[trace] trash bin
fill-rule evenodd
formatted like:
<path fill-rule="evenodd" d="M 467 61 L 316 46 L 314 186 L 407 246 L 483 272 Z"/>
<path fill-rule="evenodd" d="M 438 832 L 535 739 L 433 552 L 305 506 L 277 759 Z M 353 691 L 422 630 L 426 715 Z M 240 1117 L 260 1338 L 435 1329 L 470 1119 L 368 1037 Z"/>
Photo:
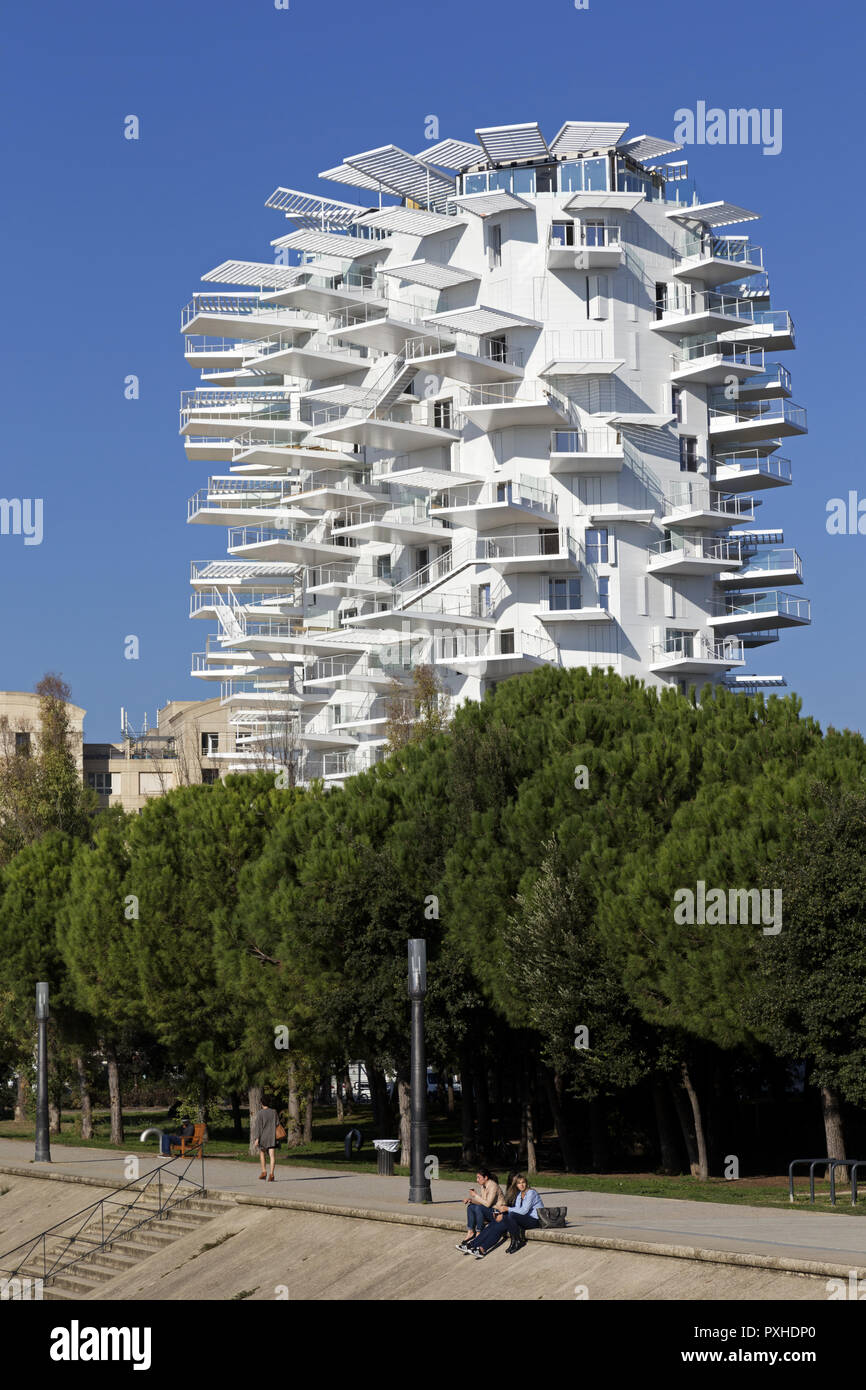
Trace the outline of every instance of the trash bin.
<path fill-rule="evenodd" d="M 395 1156 L 400 1146 L 400 1140 L 374 1140 L 374 1146 L 377 1152 L 377 1174 L 385 1176 L 394 1176 L 395 1168 Z"/>

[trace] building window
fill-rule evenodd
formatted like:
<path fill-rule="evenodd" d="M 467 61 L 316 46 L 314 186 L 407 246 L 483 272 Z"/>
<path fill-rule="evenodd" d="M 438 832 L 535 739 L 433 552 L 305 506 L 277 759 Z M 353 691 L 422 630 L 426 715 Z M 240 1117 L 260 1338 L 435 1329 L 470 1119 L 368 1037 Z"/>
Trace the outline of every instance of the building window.
<path fill-rule="evenodd" d="M 565 247 L 572 247 L 574 244 L 574 239 L 575 225 L 573 221 L 565 222 L 553 222 L 551 232 L 551 244 L 556 246 Z"/>
<path fill-rule="evenodd" d="M 680 470 L 695 473 L 698 469 L 697 446 L 697 438 L 692 436 L 679 436 Z"/>
<path fill-rule="evenodd" d="M 607 231 L 606 224 L 602 221 L 588 221 L 583 223 L 583 244 L 588 247 L 602 247 L 607 245 Z"/>
<path fill-rule="evenodd" d="M 23 756 L 29 756 L 31 751 L 31 734 L 28 732 L 15 732 L 15 752 Z"/>
<path fill-rule="evenodd" d="M 666 640 L 665 651 L 688 658 L 694 657 L 694 640 L 696 633 L 692 630 L 684 630 L 667 628 L 666 633 Z"/>
<path fill-rule="evenodd" d="M 87 786 L 101 795 L 111 795 L 113 791 L 112 772 L 87 772 Z"/>
<path fill-rule="evenodd" d="M 609 611 L 609 589 L 610 581 L 608 576 L 600 576 L 598 580 L 598 600 L 600 608 L 605 611 Z"/>
<path fill-rule="evenodd" d="M 204 732 L 201 736 L 201 754 L 208 757 L 213 756 L 219 751 L 219 737 L 218 733 Z"/>
<path fill-rule="evenodd" d="M 218 769 L 202 769 L 202 784 L 207 785 L 212 785 L 220 781 L 220 774 Z"/>
<path fill-rule="evenodd" d="M 490 269 L 500 268 L 502 261 L 502 229 L 501 224 L 494 224 L 489 228 L 488 243 L 488 263 Z"/>
<path fill-rule="evenodd" d="M 444 429 L 452 429 L 452 401 L 448 399 L 446 400 L 434 402 L 434 427 Z"/>
<path fill-rule="evenodd" d="M 609 562 L 609 534 L 607 528 L 587 528 L 585 536 L 586 563 L 590 565 Z"/>
<path fill-rule="evenodd" d="M 504 363 L 507 359 L 507 338 L 503 335 L 496 337 L 492 337 L 488 340 L 486 352 L 487 357 L 496 362 Z"/>
<path fill-rule="evenodd" d="M 499 653 L 505 655 L 515 653 L 514 629 L 510 630 L 504 630 L 499 633 Z"/>
<path fill-rule="evenodd" d="M 683 412 L 682 391 L 674 386 L 672 389 L 672 403 L 671 408 L 678 424 L 682 424 L 684 416 Z"/>
<path fill-rule="evenodd" d="M 663 282 L 656 282 L 655 289 L 655 320 L 661 320 L 667 310 L 667 284 Z"/>
<path fill-rule="evenodd" d="M 388 555 L 380 555 L 376 557 L 377 579 L 390 582 L 391 578 L 391 557 Z"/>
<path fill-rule="evenodd" d="M 579 576 L 552 576 L 547 578 L 547 593 L 548 607 L 550 611 L 565 611 L 581 609 L 581 588 Z"/>

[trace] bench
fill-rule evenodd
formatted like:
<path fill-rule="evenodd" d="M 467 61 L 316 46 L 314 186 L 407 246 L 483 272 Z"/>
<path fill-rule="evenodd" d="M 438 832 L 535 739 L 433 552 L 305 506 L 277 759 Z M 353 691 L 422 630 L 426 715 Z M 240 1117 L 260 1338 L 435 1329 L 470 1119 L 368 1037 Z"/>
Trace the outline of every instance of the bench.
<path fill-rule="evenodd" d="M 182 1138 L 177 1142 L 172 1142 L 170 1148 L 172 1152 L 176 1151 L 182 1156 L 202 1148 L 207 1126 L 203 1123 L 197 1123 L 194 1127 L 194 1133 L 192 1137 Z"/>

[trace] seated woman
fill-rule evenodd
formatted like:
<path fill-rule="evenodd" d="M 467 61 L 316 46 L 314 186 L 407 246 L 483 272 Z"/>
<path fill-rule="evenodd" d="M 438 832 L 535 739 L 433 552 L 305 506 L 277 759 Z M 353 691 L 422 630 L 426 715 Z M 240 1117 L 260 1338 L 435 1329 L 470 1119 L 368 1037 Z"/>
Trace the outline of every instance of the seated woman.
<path fill-rule="evenodd" d="M 503 1225 L 512 1238 L 506 1253 L 514 1253 L 522 1248 L 526 1243 L 525 1234 L 527 1230 L 538 1228 L 540 1223 L 538 1212 L 545 1205 L 537 1191 L 529 1186 L 527 1178 L 522 1174 L 516 1174 L 509 1187 L 507 1211 L 503 1218 Z"/>
<path fill-rule="evenodd" d="M 463 1201 L 467 1208 L 467 1234 L 463 1241 L 455 1247 L 463 1253 L 469 1253 L 469 1242 L 492 1221 L 497 1204 L 502 1203 L 504 1199 L 497 1177 L 486 1168 L 480 1166 L 476 1175 L 478 1190 L 471 1188 L 469 1194 Z"/>

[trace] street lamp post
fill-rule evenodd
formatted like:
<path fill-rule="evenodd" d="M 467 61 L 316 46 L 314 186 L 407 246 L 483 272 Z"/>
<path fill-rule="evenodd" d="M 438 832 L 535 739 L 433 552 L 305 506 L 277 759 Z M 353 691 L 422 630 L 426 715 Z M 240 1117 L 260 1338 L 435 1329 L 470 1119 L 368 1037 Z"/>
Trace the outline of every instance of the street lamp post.
<path fill-rule="evenodd" d="M 37 1093 L 35 1149 L 35 1162 L 51 1162 L 48 1109 L 47 1025 L 49 1015 L 49 986 L 47 982 L 38 982 L 36 986 L 36 1015 L 38 1030 L 37 1055 Z"/>
<path fill-rule="evenodd" d="M 426 1066 L 425 1062 L 423 1013 L 426 990 L 426 941 L 422 939 L 408 939 L 408 989 L 412 1012 L 411 1051 L 411 1131 L 409 1203 L 432 1203 L 430 1180 L 425 1174 L 426 1158 L 428 1142 Z"/>

